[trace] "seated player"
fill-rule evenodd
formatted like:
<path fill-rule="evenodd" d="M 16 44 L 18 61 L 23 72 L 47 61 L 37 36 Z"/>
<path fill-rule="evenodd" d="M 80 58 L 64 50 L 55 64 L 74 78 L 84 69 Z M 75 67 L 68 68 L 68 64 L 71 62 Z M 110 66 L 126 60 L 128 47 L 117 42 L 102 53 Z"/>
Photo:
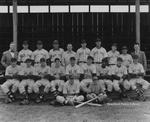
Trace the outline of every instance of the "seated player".
<path fill-rule="evenodd" d="M 107 97 L 106 93 L 105 92 L 104 94 L 101 88 L 101 84 L 100 84 L 97 76 L 94 76 L 93 78 L 93 82 L 91 82 L 89 88 L 89 92 L 86 97 L 87 97 L 87 100 L 93 99 L 93 98 L 97 97 L 96 101 L 94 102 L 103 103 L 105 102 Z"/>
<path fill-rule="evenodd" d="M 66 78 L 69 79 L 69 75 L 73 75 L 74 79 L 79 79 L 81 74 L 83 74 L 81 69 L 76 63 L 76 58 L 75 57 L 71 57 L 70 59 L 70 63 L 66 68 Z"/>
<path fill-rule="evenodd" d="M 143 101 L 145 100 L 144 94 L 143 96 L 144 91 L 148 89 L 150 85 L 150 83 L 143 79 L 143 77 L 145 74 L 144 68 L 143 68 L 142 64 L 138 63 L 138 57 L 137 55 L 133 55 L 133 63 L 129 66 L 129 70 L 130 80 L 129 82 L 131 86 L 132 90 L 136 90 L 136 91 L 138 94 L 140 98 L 140 100 L 144 100 Z M 138 84 L 142 85 L 142 89 L 139 91 L 137 88 L 137 84 Z"/>
<path fill-rule="evenodd" d="M 129 90 L 130 86 L 128 79 L 127 81 L 128 77 L 127 68 L 122 64 L 123 62 L 122 58 L 118 57 L 117 60 L 117 65 L 112 66 L 111 70 L 111 74 L 113 79 L 113 87 L 115 91 L 120 92 L 121 92 L 120 85 L 121 85 L 127 90 Z"/>
<path fill-rule="evenodd" d="M 21 79 L 23 79 L 20 84 L 19 87 L 19 91 L 21 95 L 23 95 L 24 98 L 23 99 L 20 104 L 24 104 L 22 105 L 26 104 L 30 104 L 29 103 L 28 95 L 32 93 L 33 93 L 33 86 L 34 84 L 33 75 L 35 75 L 35 71 L 33 66 L 30 64 L 32 64 L 32 60 L 31 59 L 27 59 L 25 62 L 26 64 L 22 69 L 20 75 L 22 75 L 23 78 Z M 27 90 L 26 92 L 26 88 L 27 86 Z"/>
<path fill-rule="evenodd" d="M 16 58 L 12 58 L 11 61 L 11 65 L 6 68 L 5 74 L 6 80 L 7 78 L 6 82 L 5 82 L 1 85 L 2 91 L 6 94 L 7 94 L 6 102 L 9 103 L 13 102 L 15 100 L 14 95 L 14 94 L 18 89 L 19 83 L 20 83 L 17 77 L 15 76 L 19 75 L 20 70 L 20 66 L 17 65 L 17 60 Z"/>
<path fill-rule="evenodd" d="M 77 79 L 76 81 L 72 75 L 71 76 L 70 74 L 69 79 L 65 84 L 63 90 L 63 96 L 57 96 L 56 98 L 57 102 L 61 103 L 63 106 L 63 104 L 67 105 L 66 104 L 70 105 L 74 105 L 74 103 L 79 102 L 85 101 L 84 100 L 84 96 L 80 95 L 79 96 L 80 88 L 80 83 Z"/>
<path fill-rule="evenodd" d="M 40 64 L 37 68 L 36 66 L 35 73 L 37 76 L 40 76 L 40 80 L 37 80 L 34 85 L 33 88 L 34 86 L 34 91 L 38 96 L 36 100 L 37 104 L 38 103 L 42 102 L 40 101 L 43 100 L 45 93 L 48 93 L 50 89 L 51 85 L 49 79 L 49 77 L 48 77 L 50 74 L 50 68 L 51 67 L 47 66 L 46 61 L 46 59 L 42 58 L 40 60 Z M 39 89 L 43 86 L 44 88 L 44 90 Z"/>
<path fill-rule="evenodd" d="M 98 67 L 97 68 L 97 75 L 99 79 L 99 81 L 101 84 L 101 89 L 104 93 L 106 90 L 107 87 L 107 91 L 110 92 L 112 91 L 113 87 L 113 85 L 111 75 L 111 71 L 110 73 L 111 68 L 108 63 L 109 63 L 108 58 L 104 58 L 103 60 L 102 58 L 102 64 Z"/>
<path fill-rule="evenodd" d="M 51 70 L 51 74 L 53 78 L 54 76 L 54 80 L 51 81 L 51 91 L 55 97 L 60 94 L 62 94 L 64 83 L 65 72 L 65 68 L 62 66 L 61 65 L 60 59 L 58 58 L 56 58 L 54 64 L 53 66 L 52 64 Z M 52 105 L 52 102 L 51 103 Z"/>
<path fill-rule="evenodd" d="M 82 81 L 81 82 L 81 91 L 86 94 L 88 92 L 88 88 L 89 84 L 92 82 L 92 78 L 95 74 L 96 77 L 96 67 L 93 63 L 92 65 L 93 61 L 93 57 L 89 56 L 87 58 L 87 63 L 83 65 L 82 64 L 83 74 L 84 76 Z"/>

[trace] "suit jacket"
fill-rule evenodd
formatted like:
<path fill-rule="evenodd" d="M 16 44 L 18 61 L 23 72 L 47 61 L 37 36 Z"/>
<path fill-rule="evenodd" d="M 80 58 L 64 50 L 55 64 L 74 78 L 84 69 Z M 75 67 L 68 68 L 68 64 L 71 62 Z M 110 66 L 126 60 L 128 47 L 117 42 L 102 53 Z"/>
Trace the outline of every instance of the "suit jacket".
<path fill-rule="evenodd" d="M 139 63 L 141 63 L 146 71 L 147 69 L 147 61 L 146 56 L 144 51 L 140 51 L 138 55 L 139 57 Z M 135 52 L 133 52 L 132 55 L 135 55 Z"/>
<path fill-rule="evenodd" d="M 1 63 L 5 68 L 11 64 L 11 58 L 13 58 L 9 50 L 7 51 L 5 51 L 2 56 L 1 61 Z M 17 52 L 14 52 L 15 56 L 14 54 L 14 58 L 17 58 Z"/>

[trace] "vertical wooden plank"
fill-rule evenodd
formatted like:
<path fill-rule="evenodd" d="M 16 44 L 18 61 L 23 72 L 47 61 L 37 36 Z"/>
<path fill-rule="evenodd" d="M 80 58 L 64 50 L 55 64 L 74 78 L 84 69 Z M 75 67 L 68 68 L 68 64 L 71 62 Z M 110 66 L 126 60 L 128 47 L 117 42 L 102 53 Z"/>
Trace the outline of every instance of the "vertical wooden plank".
<path fill-rule="evenodd" d="M 17 42 L 18 44 L 17 39 L 17 28 L 18 22 L 17 9 L 17 0 L 13 0 L 13 41 L 16 46 L 16 51 L 17 49 Z"/>
<path fill-rule="evenodd" d="M 140 0 L 136 0 L 136 42 L 140 44 Z"/>

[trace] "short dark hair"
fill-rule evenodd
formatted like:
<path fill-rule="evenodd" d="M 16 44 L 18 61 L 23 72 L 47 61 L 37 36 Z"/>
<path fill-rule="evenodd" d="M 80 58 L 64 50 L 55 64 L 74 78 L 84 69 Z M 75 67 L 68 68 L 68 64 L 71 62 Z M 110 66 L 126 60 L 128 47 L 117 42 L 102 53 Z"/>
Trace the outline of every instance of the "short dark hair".
<path fill-rule="evenodd" d="M 55 62 L 57 61 L 61 61 L 60 60 L 59 58 L 55 58 Z"/>
<path fill-rule="evenodd" d="M 88 56 L 87 59 L 88 61 L 89 59 L 93 60 L 95 59 L 91 56 Z"/>
<path fill-rule="evenodd" d="M 71 61 L 72 60 L 76 60 L 76 58 L 75 57 L 71 57 L 70 60 Z"/>
<path fill-rule="evenodd" d="M 119 61 L 123 62 L 123 60 L 120 56 L 119 58 L 118 56 L 117 61 Z"/>

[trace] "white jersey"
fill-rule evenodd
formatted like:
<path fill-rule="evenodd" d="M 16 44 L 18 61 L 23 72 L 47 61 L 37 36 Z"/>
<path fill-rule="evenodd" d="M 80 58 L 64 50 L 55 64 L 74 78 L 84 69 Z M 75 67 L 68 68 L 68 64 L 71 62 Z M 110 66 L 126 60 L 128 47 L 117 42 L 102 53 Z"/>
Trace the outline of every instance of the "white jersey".
<path fill-rule="evenodd" d="M 103 68 L 101 64 L 97 69 L 97 74 L 98 76 L 103 75 L 111 75 L 111 67 L 107 66 L 104 68 Z"/>
<path fill-rule="evenodd" d="M 49 51 L 49 55 L 50 57 L 52 62 L 56 61 L 55 60 L 55 58 L 59 58 L 61 62 L 62 60 L 62 58 L 64 51 L 62 48 L 60 48 L 57 50 L 52 49 Z"/>
<path fill-rule="evenodd" d="M 88 65 L 89 64 L 85 64 L 82 66 L 84 77 L 86 78 L 90 78 L 91 79 L 93 74 L 96 74 L 96 66 L 94 64 Z"/>
<path fill-rule="evenodd" d="M 32 57 L 32 51 L 28 49 L 27 50 L 23 49 L 19 52 L 18 57 L 18 61 L 21 62 L 25 62 L 27 58 L 28 59 L 31 59 Z"/>
<path fill-rule="evenodd" d="M 74 51 L 68 52 L 70 51 L 66 51 L 65 53 L 64 51 L 63 58 L 63 63 L 66 67 L 69 63 L 70 65 L 70 59 L 71 57 L 75 57 L 76 59 L 76 53 Z"/>
<path fill-rule="evenodd" d="M 107 53 L 105 49 L 102 47 L 98 49 L 96 46 L 95 48 L 93 48 L 91 52 L 91 56 L 94 58 L 94 62 L 101 62 L 103 58 L 107 57 Z"/>
<path fill-rule="evenodd" d="M 75 74 L 75 75 L 78 74 L 82 74 L 83 73 L 81 68 L 76 64 L 73 66 L 70 64 L 66 67 L 66 75 Z"/>
<path fill-rule="evenodd" d="M 77 57 L 79 62 L 87 62 L 87 58 L 90 54 L 90 49 L 88 48 L 82 49 L 84 48 L 79 48 L 77 51 Z"/>
<path fill-rule="evenodd" d="M 46 75 L 51 74 L 51 70 L 49 66 L 45 65 L 47 66 L 43 67 L 39 66 L 35 68 L 35 74 L 42 77 Z"/>
<path fill-rule="evenodd" d="M 38 49 L 34 51 L 32 57 L 33 60 L 37 63 L 39 63 L 41 58 L 43 58 L 48 59 L 49 57 L 48 51 L 47 51 L 44 49 L 38 50 Z"/>
<path fill-rule="evenodd" d="M 117 58 L 119 57 L 120 53 L 118 51 L 112 52 L 114 51 L 109 51 L 108 54 L 109 59 L 110 57 L 109 62 L 109 64 L 117 64 Z"/>
<path fill-rule="evenodd" d="M 127 68 L 123 65 L 122 64 L 119 68 L 117 65 L 115 65 L 111 67 L 111 75 L 115 75 L 119 77 L 124 77 L 122 76 L 127 75 Z"/>
<path fill-rule="evenodd" d="M 51 75 L 53 76 L 57 76 L 55 75 L 61 76 L 65 75 L 65 68 L 62 66 L 56 67 L 54 64 L 51 68 Z"/>
<path fill-rule="evenodd" d="M 17 65 L 15 66 L 17 67 L 12 67 L 11 65 L 7 67 L 5 73 L 6 77 L 7 76 L 19 75 L 21 70 L 21 67 Z"/>
<path fill-rule="evenodd" d="M 131 65 L 130 63 L 129 69 L 129 73 L 137 74 L 140 73 L 145 73 L 144 69 L 142 65 L 143 64 L 137 63 L 138 64 L 133 63 Z"/>
<path fill-rule="evenodd" d="M 26 66 L 22 68 L 21 69 L 21 73 L 19 74 L 24 75 L 35 75 L 35 68 L 32 66 L 28 67 Z"/>
<path fill-rule="evenodd" d="M 123 65 L 127 67 L 129 67 L 129 66 L 133 61 L 132 56 L 129 54 L 123 55 L 125 54 L 121 54 L 120 56 L 123 60 Z"/>

